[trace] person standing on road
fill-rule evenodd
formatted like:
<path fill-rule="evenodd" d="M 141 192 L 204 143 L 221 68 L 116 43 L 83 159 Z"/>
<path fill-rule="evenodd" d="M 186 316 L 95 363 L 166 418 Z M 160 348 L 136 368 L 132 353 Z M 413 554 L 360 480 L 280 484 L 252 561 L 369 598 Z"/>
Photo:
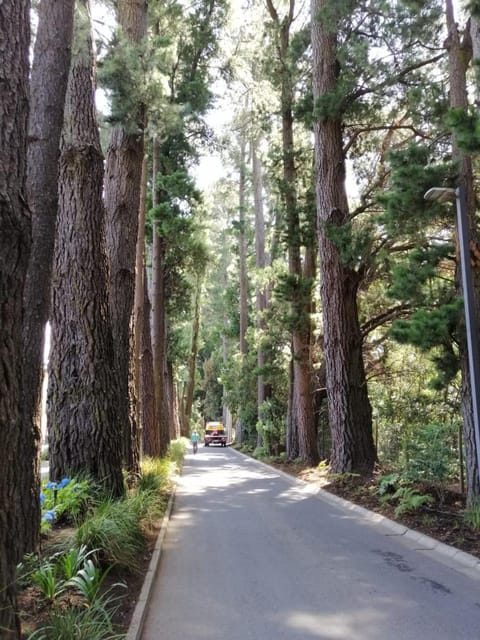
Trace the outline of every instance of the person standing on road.
<path fill-rule="evenodd" d="M 194 429 L 191 435 L 191 440 L 193 448 L 193 452 L 194 454 L 197 452 L 199 439 L 200 437 L 198 431 Z"/>

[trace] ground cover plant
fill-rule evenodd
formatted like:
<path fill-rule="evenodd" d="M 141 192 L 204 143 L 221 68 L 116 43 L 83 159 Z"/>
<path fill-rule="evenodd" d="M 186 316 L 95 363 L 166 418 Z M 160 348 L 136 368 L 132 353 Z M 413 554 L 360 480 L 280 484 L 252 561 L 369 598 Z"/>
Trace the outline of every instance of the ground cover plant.
<path fill-rule="evenodd" d="M 23 640 L 111 640 L 123 637 L 127 629 L 168 501 L 174 476 L 180 470 L 186 450 L 186 441 L 174 441 L 164 459 L 145 459 L 137 482 L 127 490 L 123 498 L 117 500 L 105 495 L 88 479 L 65 478 L 60 483 L 42 482 L 41 504 L 42 508 L 42 538 L 41 555 L 27 555 L 18 568 L 19 615 Z"/>

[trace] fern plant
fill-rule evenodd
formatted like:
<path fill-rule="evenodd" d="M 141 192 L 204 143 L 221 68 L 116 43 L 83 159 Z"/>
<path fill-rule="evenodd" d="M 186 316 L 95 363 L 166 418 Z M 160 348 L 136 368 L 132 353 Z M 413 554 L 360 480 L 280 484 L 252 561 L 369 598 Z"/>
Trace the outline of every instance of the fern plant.
<path fill-rule="evenodd" d="M 388 475 L 381 477 L 378 483 L 378 486 L 376 490 L 376 494 L 381 497 L 387 496 L 389 498 L 396 490 L 400 480 L 400 473 L 393 473 Z"/>
<path fill-rule="evenodd" d="M 395 516 L 398 517 L 407 513 L 418 510 L 422 505 L 429 504 L 434 500 L 430 494 L 421 494 L 412 487 L 405 486 L 399 488 L 392 497 L 392 501 L 394 499 L 400 501 L 395 509 Z"/>

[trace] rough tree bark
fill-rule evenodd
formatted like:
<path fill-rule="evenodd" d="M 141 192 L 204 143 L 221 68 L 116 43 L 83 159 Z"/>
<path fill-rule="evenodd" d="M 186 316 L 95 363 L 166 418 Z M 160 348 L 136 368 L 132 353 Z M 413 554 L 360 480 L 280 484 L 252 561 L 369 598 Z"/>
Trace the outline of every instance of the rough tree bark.
<path fill-rule="evenodd" d="M 240 141 L 239 168 L 238 202 L 239 220 L 238 240 L 239 254 L 239 346 L 243 359 L 245 358 L 248 348 L 246 340 L 246 335 L 248 318 L 247 301 L 247 280 L 246 257 L 245 220 L 246 180 L 246 160 L 245 162 L 246 148 L 245 142 L 242 137 Z M 241 444 L 244 438 L 244 431 L 242 421 L 239 417 L 237 422 L 236 435 L 236 441 Z"/>
<path fill-rule="evenodd" d="M 460 355 L 462 378 L 461 406 L 463 419 L 463 434 L 465 450 L 467 489 L 467 502 L 472 505 L 480 499 L 480 488 L 479 473 L 477 461 L 477 447 L 480 443 L 476 443 L 472 404 L 472 393 L 467 346 L 465 337 L 460 342 Z M 468 102 L 466 72 L 472 53 L 470 34 L 466 33 L 462 43 L 459 31 L 454 19 L 453 5 L 451 0 L 446 0 L 446 18 L 448 33 L 446 44 L 449 60 L 450 104 L 452 108 L 468 108 Z M 459 147 L 453 134 L 452 139 L 452 155 L 458 162 L 458 185 L 463 185 L 466 194 L 467 214 L 469 222 L 469 237 L 475 241 L 478 237 L 476 219 L 476 203 L 471 156 L 462 151 Z M 475 306 L 478 327 L 480 304 L 480 279 L 473 269 Z M 456 285 L 459 291 L 462 291 L 461 273 L 458 265 L 456 276 Z M 463 335 L 465 331 L 464 324 L 461 329 Z"/>
<path fill-rule="evenodd" d="M 0 635 L 6 640 L 21 637 L 15 622 L 15 578 L 16 564 L 25 545 L 21 537 L 26 532 L 18 526 L 17 516 L 24 498 L 28 502 L 29 496 L 20 496 L 16 487 L 19 481 L 24 486 L 18 475 L 20 467 L 28 462 L 20 457 L 22 451 L 20 447 L 22 412 L 22 353 L 23 349 L 22 330 L 23 314 L 22 295 L 26 278 L 30 244 L 31 222 L 26 202 L 27 123 L 28 119 L 28 52 L 30 33 L 30 3 L 26 0 L 0 3 L 0 87 L 0 237 L 0 432 L 2 440 L 3 461 L 0 483 Z"/>
<path fill-rule="evenodd" d="M 65 107 L 65 123 L 62 136 L 59 181 L 59 204 L 56 245 L 54 258 L 52 319 L 52 346 L 49 369 L 48 416 L 50 454 L 50 474 L 54 481 L 71 474 L 86 473 L 103 485 L 111 495 L 123 494 L 121 448 L 117 431 L 118 419 L 114 369 L 114 352 L 107 297 L 107 268 L 105 246 L 105 220 L 102 200 L 103 180 L 103 156 L 101 151 L 95 105 L 94 61 L 92 44 L 89 0 L 81 0 L 76 7 L 74 46 Z"/>
<path fill-rule="evenodd" d="M 194 315 L 192 327 L 192 339 L 190 352 L 188 362 L 188 376 L 187 389 L 184 413 L 184 422 L 182 435 L 188 436 L 190 426 L 190 422 L 192 414 L 193 400 L 195 384 L 196 365 L 198 350 L 200 323 L 200 319 L 201 283 L 201 277 L 197 276 L 194 307 Z"/>
<path fill-rule="evenodd" d="M 324 330 L 324 347 L 329 419 L 332 432 L 332 450 L 330 467 L 333 472 L 357 472 L 368 475 L 373 469 L 376 457 L 372 433 L 372 414 L 367 389 L 362 350 L 362 337 L 359 324 L 357 304 L 358 274 L 343 264 L 337 246 L 328 236 L 328 226 L 342 227 L 349 221 L 348 202 L 345 187 L 345 163 L 343 148 L 341 114 L 335 119 L 317 119 L 314 123 L 319 252 L 321 275 L 321 294 Z M 332 0 L 312 0 L 311 8 L 312 16 L 313 81 L 314 100 L 318 101 L 324 94 L 334 91 L 337 85 L 338 75 L 336 26 L 330 21 L 322 22 L 321 12 Z"/>
<path fill-rule="evenodd" d="M 25 552 L 36 552 L 39 540 L 40 508 L 38 497 L 40 489 L 40 430 L 41 390 L 43 378 L 43 356 L 45 329 L 49 316 L 51 292 L 51 278 L 58 200 L 58 157 L 71 52 L 74 0 L 41 0 L 38 11 L 39 19 L 35 42 L 30 85 L 30 110 L 27 167 L 27 189 L 29 206 L 32 213 L 32 246 L 24 294 L 25 317 L 23 330 L 24 344 L 23 411 L 21 447 L 24 463 L 18 487 L 24 497 L 20 525 L 25 531 Z"/>
<path fill-rule="evenodd" d="M 265 226 L 263 202 L 263 190 L 262 169 L 260 159 L 258 153 L 258 141 L 252 140 L 251 145 L 253 190 L 255 215 L 255 240 L 256 268 L 259 276 L 266 266 L 265 249 Z M 263 319 L 263 313 L 266 308 L 266 294 L 264 285 L 257 285 L 256 290 L 256 320 L 257 328 L 260 332 L 265 329 L 265 323 Z M 266 387 L 263 374 L 259 374 L 257 382 L 257 404 L 259 417 L 261 417 L 261 408 L 266 399 Z M 265 357 L 261 344 L 257 348 L 257 367 L 261 371 L 265 364 Z M 257 448 L 263 445 L 261 432 L 259 431 L 257 437 Z"/>
<path fill-rule="evenodd" d="M 145 268 L 144 275 L 144 299 L 143 308 L 144 320 L 142 324 L 142 339 L 141 346 L 142 350 L 141 363 L 141 400 L 142 422 L 143 427 L 142 431 L 143 449 L 144 454 L 153 457 L 158 457 L 160 454 L 160 445 L 158 425 L 155 415 L 155 404 L 154 385 L 153 362 L 152 342 L 151 331 L 151 305 L 148 292 L 147 281 L 147 274 Z"/>
<path fill-rule="evenodd" d="M 174 371 L 172 361 L 167 361 L 167 379 L 169 399 L 169 406 L 170 412 L 169 416 L 170 434 L 171 440 L 180 438 L 180 424 L 177 400 L 177 392 L 174 377 Z"/>
<path fill-rule="evenodd" d="M 144 258 L 145 250 L 145 230 L 146 208 L 147 180 L 147 156 L 145 155 L 143 159 L 142 166 L 141 187 L 140 194 L 138 218 L 138 232 L 136 250 L 135 284 L 134 303 L 134 381 L 136 401 L 137 447 L 140 458 L 142 457 L 143 439 L 142 401 L 141 392 L 142 342 L 143 326 L 144 322 L 150 322 L 150 317 L 145 317 L 144 308 L 144 300 L 145 302 L 144 290 L 146 286 L 145 275 L 145 262 Z"/>
<path fill-rule="evenodd" d="M 478 110 L 480 106 L 480 16 L 475 12 L 470 18 L 470 34 L 472 46 L 472 62 L 476 81 L 475 84 L 476 91 L 475 93 L 477 109 Z"/>
<path fill-rule="evenodd" d="M 167 365 L 167 323 L 165 303 L 165 254 L 166 250 L 165 239 L 162 234 L 159 221 L 154 219 L 153 223 L 152 274 L 152 343 L 154 374 L 154 388 L 157 429 L 159 430 L 160 454 L 165 456 L 170 442 L 170 427 L 168 417 L 169 413 L 168 402 L 169 397 L 166 377 Z M 161 194 L 156 185 L 157 175 L 161 172 L 160 153 L 160 146 L 158 141 L 155 137 L 153 144 L 153 206 L 156 207 L 161 201 Z"/>
<path fill-rule="evenodd" d="M 107 215 L 107 248 L 109 264 L 109 301 L 112 318 L 116 361 L 119 413 L 119 423 L 121 431 L 124 461 L 129 471 L 137 474 L 139 469 L 138 445 L 134 407 L 135 403 L 132 380 L 133 342 L 132 334 L 135 276 L 135 264 L 141 175 L 144 152 L 144 106 L 138 103 L 137 113 L 133 114 L 136 127 L 133 131 L 120 125 L 113 128 L 107 154 L 105 178 L 105 203 Z M 134 45 L 141 43 L 147 32 L 147 0 L 123 0 L 116 4 L 118 22 L 126 39 Z"/>
<path fill-rule="evenodd" d="M 277 34 L 278 62 L 281 75 L 281 95 L 284 201 L 287 225 L 288 258 L 291 293 L 292 377 L 290 384 L 293 386 L 290 396 L 287 430 L 287 456 L 291 459 L 299 457 L 309 464 L 318 464 L 318 455 L 313 408 L 313 389 L 310 362 L 310 318 L 311 294 L 303 279 L 301 255 L 300 225 L 297 204 L 297 177 L 296 172 L 293 121 L 294 91 L 289 60 L 290 40 L 290 31 L 295 15 L 295 0 L 290 0 L 288 14 L 281 20 L 271 0 L 266 0 L 268 10 L 276 26 Z"/>
<path fill-rule="evenodd" d="M 240 296 L 239 318 L 240 322 L 240 352 L 242 356 L 246 356 L 248 349 L 246 338 L 248 319 L 248 303 L 247 262 L 246 219 L 246 145 L 243 136 L 240 142 L 239 193 L 239 264 L 240 280 L 239 284 Z"/>

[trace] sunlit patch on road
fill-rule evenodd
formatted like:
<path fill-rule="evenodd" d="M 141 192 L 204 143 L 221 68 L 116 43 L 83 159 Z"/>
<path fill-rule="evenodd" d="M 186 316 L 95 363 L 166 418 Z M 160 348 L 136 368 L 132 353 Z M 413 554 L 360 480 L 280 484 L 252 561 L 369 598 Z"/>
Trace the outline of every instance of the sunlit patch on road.
<path fill-rule="evenodd" d="M 318 493 L 319 491 L 318 487 L 311 485 L 307 485 L 303 486 L 294 486 L 283 492 L 277 495 L 278 500 L 284 500 L 288 502 L 296 502 L 305 500 L 310 498 Z"/>
<path fill-rule="evenodd" d="M 378 627 L 379 620 L 386 617 L 383 614 L 371 608 L 363 608 L 350 614 L 342 607 L 337 614 L 314 614 L 307 612 L 294 612 L 288 616 L 286 623 L 289 627 L 297 632 L 303 632 L 306 638 L 318 638 L 332 640 L 338 639 L 344 640 L 348 638 L 354 638 L 358 637 L 359 620 L 361 621 L 360 626 L 364 630 L 371 626 L 372 632 L 372 638 L 376 638 L 375 631 Z"/>

